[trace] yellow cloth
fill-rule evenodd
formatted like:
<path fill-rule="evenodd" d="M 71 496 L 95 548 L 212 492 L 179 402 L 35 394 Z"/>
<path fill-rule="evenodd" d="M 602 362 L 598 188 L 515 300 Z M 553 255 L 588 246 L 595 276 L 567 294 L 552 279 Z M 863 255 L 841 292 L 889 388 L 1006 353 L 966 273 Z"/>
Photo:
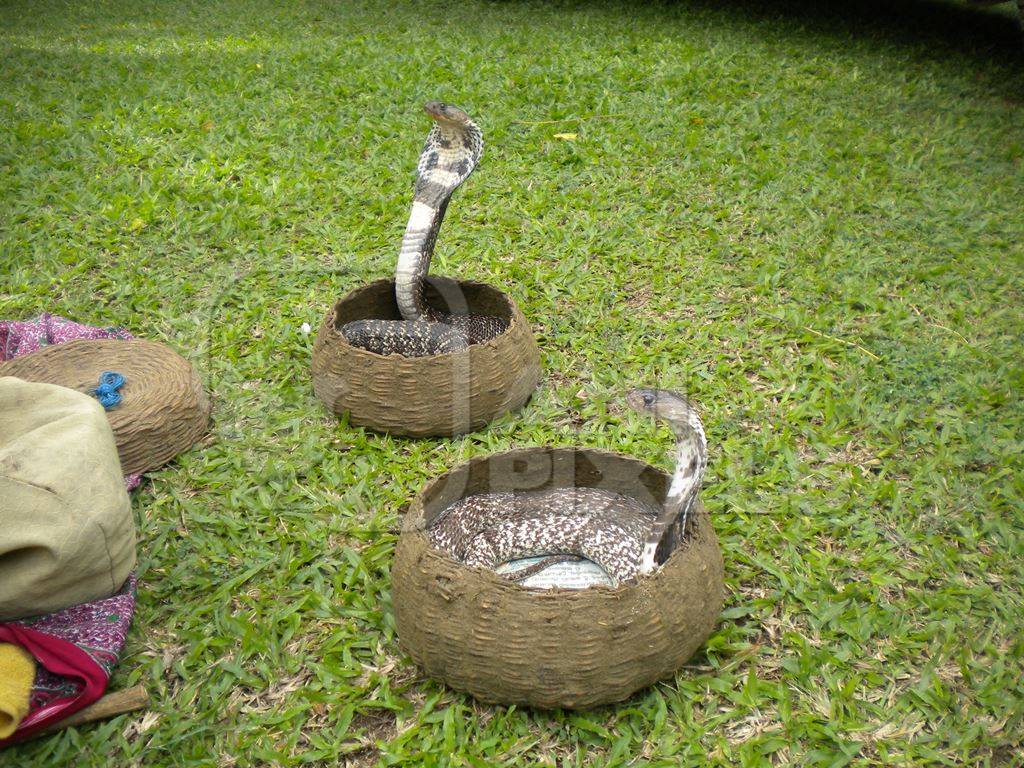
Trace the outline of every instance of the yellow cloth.
<path fill-rule="evenodd" d="M 12 735 L 28 711 L 30 694 L 35 675 L 35 661 L 29 653 L 19 646 L 7 643 L 0 643 L 0 739 L 6 738 Z"/>

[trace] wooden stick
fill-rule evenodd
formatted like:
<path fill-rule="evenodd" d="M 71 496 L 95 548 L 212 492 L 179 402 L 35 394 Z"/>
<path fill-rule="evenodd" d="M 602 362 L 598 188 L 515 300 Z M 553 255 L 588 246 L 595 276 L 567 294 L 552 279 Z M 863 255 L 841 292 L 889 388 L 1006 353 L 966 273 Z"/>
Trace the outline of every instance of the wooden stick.
<path fill-rule="evenodd" d="M 142 709 L 148 706 L 149 697 L 144 685 L 137 685 L 130 688 L 108 693 L 91 705 L 75 713 L 64 719 L 49 726 L 34 734 L 31 738 L 48 735 L 58 731 Z"/>

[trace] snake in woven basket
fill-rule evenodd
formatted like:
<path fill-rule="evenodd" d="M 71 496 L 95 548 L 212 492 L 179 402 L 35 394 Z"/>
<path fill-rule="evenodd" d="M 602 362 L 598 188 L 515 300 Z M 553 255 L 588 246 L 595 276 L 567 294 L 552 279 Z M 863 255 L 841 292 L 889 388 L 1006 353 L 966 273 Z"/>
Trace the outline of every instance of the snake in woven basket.
<path fill-rule="evenodd" d="M 425 285 L 436 240 L 452 194 L 472 173 L 482 153 L 483 141 L 481 129 L 461 109 L 438 101 L 431 101 L 424 106 L 433 123 L 418 163 L 413 203 L 395 271 L 395 295 L 402 320 L 369 319 L 349 322 L 340 330 L 349 343 L 381 355 L 396 354 L 415 357 L 451 352 L 500 335 L 509 327 L 507 318 L 485 315 L 443 313 L 430 306 L 425 299 Z"/>
<path fill-rule="evenodd" d="M 446 508 L 426 531 L 433 545 L 467 565 L 495 568 L 522 558 L 543 557 L 540 562 L 505 575 L 518 582 L 558 561 L 584 558 L 597 564 L 618 584 L 654 571 L 683 540 L 687 521 L 699 493 L 707 463 L 707 443 L 700 416 L 685 398 L 668 390 L 638 389 L 628 392 L 626 402 L 634 410 L 667 422 L 676 434 L 675 464 L 672 480 L 661 509 L 652 508 L 631 497 L 598 488 L 559 488 L 545 491 L 484 493 L 467 496 Z"/>

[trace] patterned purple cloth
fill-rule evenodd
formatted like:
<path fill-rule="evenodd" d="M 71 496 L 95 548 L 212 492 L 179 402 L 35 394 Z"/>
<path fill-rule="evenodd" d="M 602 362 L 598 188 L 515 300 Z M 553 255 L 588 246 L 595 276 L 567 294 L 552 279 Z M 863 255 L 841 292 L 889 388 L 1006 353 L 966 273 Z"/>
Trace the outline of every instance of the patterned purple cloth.
<path fill-rule="evenodd" d="M 108 598 L 77 605 L 49 614 L 16 623 L 72 643 L 87 653 L 109 678 L 116 665 L 132 619 L 136 600 L 136 578 L 133 572 L 118 593 Z M 30 711 L 39 710 L 54 699 L 72 697 L 77 694 L 80 686 L 67 676 L 55 675 L 39 664 L 30 699 Z"/>
<path fill-rule="evenodd" d="M 77 323 L 59 316 L 44 313 L 34 320 L 26 321 L 0 321 L 0 361 L 8 360 L 40 349 L 46 346 L 65 343 L 69 341 L 83 339 L 133 339 L 132 335 L 124 328 L 99 328 Z M 125 476 L 126 487 L 130 492 L 141 483 L 141 473 Z"/>
<path fill-rule="evenodd" d="M 6 360 L 35 351 L 43 347 L 80 339 L 105 339 L 118 338 L 127 340 L 133 338 L 124 328 L 99 328 L 76 323 L 67 319 L 44 312 L 36 320 L 0 322 L 0 360 Z"/>

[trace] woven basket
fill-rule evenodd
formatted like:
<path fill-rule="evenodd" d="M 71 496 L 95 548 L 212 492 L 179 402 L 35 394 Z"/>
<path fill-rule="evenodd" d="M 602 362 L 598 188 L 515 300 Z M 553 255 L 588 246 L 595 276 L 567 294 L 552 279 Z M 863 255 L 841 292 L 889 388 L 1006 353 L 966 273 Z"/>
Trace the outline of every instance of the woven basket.
<path fill-rule="evenodd" d="M 340 300 L 326 317 L 315 339 L 312 362 L 314 392 L 338 416 L 347 412 L 351 423 L 384 432 L 415 437 L 446 436 L 476 430 L 499 415 L 522 406 L 536 388 L 540 375 L 539 353 L 527 321 L 511 299 L 499 290 L 486 284 L 430 277 L 426 298 L 431 305 L 445 312 L 494 315 L 509 318 L 509 329 L 498 337 L 457 352 L 416 358 L 397 355 L 382 356 L 350 345 L 339 330 L 348 322 L 364 319 L 400 319 L 392 279 L 381 280 L 356 289 Z"/>
<path fill-rule="evenodd" d="M 120 391 L 122 402 L 106 412 L 117 442 L 123 473 L 132 474 L 157 468 L 187 449 L 206 433 L 210 414 L 210 402 L 191 364 L 164 344 L 144 340 L 78 340 L 46 347 L 0 364 L 0 376 L 13 376 L 29 381 L 57 384 L 92 395 L 103 371 L 114 371 L 126 377 Z"/>
<path fill-rule="evenodd" d="M 487 569 L 464 566 L 431 546 L 424 532 L 433 518 L 455 500 L 475 493 L 571 487 L 597 487 L 617 491 L 651 504 L 661 504 L 670 479 L 665 473 L 635 459 L 603 451 L 568 448 L 528 448 L 474 460 L 432 481 L 415 499 L 405 519 L 392 571 L 392 598 L 400 644 L 427 674 L 486 702 L 542 707 L 584 708 L 615 702 L 675 672 L 703 643 L 716 625 L 723 601 L 723 561 L 707 512 L 699 504 L 687 528 L 690 537 L 654 574 L 615 588 L 598 586 L 582 590 L 526 588 L 505 580 Z"/>

